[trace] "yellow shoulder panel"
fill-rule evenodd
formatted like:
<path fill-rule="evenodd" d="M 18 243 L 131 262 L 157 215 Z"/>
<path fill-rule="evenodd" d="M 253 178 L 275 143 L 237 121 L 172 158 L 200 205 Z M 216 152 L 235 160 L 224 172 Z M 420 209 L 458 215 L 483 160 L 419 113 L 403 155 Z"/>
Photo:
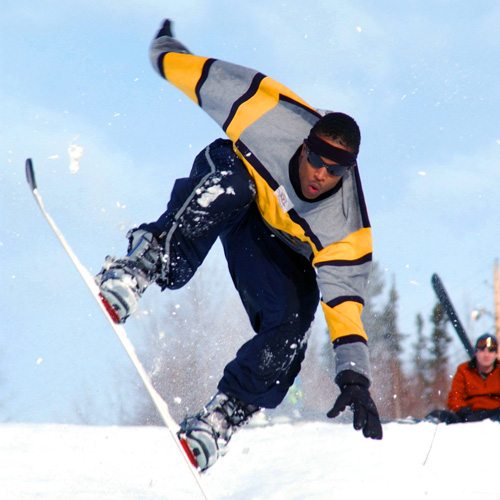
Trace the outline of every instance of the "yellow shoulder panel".
<path fill-rule="evenodd" d="M 269 77 L 265 77 L 260 83 L 258 91 L 249 99 L 240 105 L 226 132 L 229 138 L 235 142 L 238 140 L 242 132 L 250 125 L 278 104 L 280 95 L 284 95 L 301 104 L 312 109 L 308 104 L 282 84 Z"/>

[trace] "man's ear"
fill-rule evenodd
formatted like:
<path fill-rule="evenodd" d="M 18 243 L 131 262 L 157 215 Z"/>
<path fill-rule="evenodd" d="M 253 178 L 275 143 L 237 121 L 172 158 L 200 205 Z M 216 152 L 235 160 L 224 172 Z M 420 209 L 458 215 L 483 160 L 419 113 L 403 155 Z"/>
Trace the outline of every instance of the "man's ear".
<path fill-rule="evenodd" d="M 302 145 L 301 150 L 299 156 L 299 160 L 303 158 L 305 154 L 305 145 L 303 142 Z"/>

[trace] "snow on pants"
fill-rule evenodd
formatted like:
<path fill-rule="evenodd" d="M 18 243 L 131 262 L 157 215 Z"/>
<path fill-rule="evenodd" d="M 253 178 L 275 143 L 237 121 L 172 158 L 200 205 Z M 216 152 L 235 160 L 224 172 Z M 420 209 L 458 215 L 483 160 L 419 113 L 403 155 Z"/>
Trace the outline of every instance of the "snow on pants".
<path fill-rule="evenodd" d="M 255 193 L 254 183 L 242 161 L 235 155 L 231 141 L 219 139 L 198 155 L 194 162 L 190 177 L 176 181 L 167 210 L 156 223 L 141 226 L 153 232 L 165 246 L 165 267 L 161 285 L 171 289 L 179 288 L 189 281 L 203 261 L 217 237 L 221 239 L 231 275 L 256 334 L 239 349 L 234 360 L 229 362 L 218 385 L 219 390 L 244 402 L 261 407 L 274 408 L 280 404 L 298 373 L 305 354 L 308 332 L 319 302 L 319 295 L 315 272 L 307 259 L 296 253 L 271 232 L 264 222 L 254 201 Z"/>

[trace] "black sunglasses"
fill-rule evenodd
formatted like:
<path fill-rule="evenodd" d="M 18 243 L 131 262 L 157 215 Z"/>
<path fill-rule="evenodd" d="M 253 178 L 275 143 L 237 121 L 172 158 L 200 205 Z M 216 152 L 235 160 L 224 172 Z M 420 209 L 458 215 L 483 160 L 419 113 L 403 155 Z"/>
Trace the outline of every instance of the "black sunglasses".
<path fill-rule="evenodd" d="M 312 151 L 306 146 L 305 148 L 307 160 L 314 168 L 318 169 L 324 167 L 326 168 L 328 173 L 335 176 L 341 176 L 345 174 L 347 170 L 351 169 L 351 166 L 335 165 L 328 164 L 323 161 L 320 156 Z"/>
<path fill-rule="evenodd" d="M 489 352 L 497 352 L 497 348 L 496 346 L 492 347 L 483 346 L 481 347 L 478 346 L 476 350 L 478 350 L 482 351 L 486 349 L 488 349 Z"/>
<path fill-rule="evenodd" d="M 481 339 L 477 342 L 476 346 L 476 350 L 483 350 L 488 347 L 489 352 L 496 352 L 498 348 L 498 346 L 494 339 L 490 337 L 489 337 Z"/>

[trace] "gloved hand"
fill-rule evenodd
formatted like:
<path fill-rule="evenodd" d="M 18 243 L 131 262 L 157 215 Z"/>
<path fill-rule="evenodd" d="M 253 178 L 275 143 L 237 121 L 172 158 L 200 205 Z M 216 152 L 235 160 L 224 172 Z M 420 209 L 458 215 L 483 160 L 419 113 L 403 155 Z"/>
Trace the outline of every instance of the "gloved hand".
<path fill-rule="evenodd" d="M 465 406 L 465 407 L 460 408 L 456 413 L 460 418 L 462 421 L 466 421 L 467 419 L 467 417 L 471 416 L 473 413 L 470 407 L 469 406 Z"/>
<path fill-rule="evenodd" d="M 476 422 L 484 420 L 489 418 L 489 410 L 481 410 L 473 411 L 470 407 L 466 406 L 468 407 L 463 407 L 459 409 L 456 413 L 462 422 Z"/>
<path fill-rule="evenodd" d="M 162 27 L 159 31 L 156 36 L 156 38 L 161 38 L 159 37 L 166 36 L 173 37 L 172 31 L 171 29 L 172 25 L 172 21 L 169 19 L 165 19 Z"/>
<path fill-rule="evenodd" d="M 363 429 L 363 435 L 368 438 L 381 439 L 383 434 L 378 412 L 368 390 L 369 382 L 367 378 L 360 374 L 351 370 L 346 370 L 339 373 L 336 378 L 336 382 L 341 389 L 341 393 L 337 399 L 333 407 L 326 415 L 330 418 L 335 418 L 350 405 L 353 412 L 353 425 L 356 430 Z"/>

